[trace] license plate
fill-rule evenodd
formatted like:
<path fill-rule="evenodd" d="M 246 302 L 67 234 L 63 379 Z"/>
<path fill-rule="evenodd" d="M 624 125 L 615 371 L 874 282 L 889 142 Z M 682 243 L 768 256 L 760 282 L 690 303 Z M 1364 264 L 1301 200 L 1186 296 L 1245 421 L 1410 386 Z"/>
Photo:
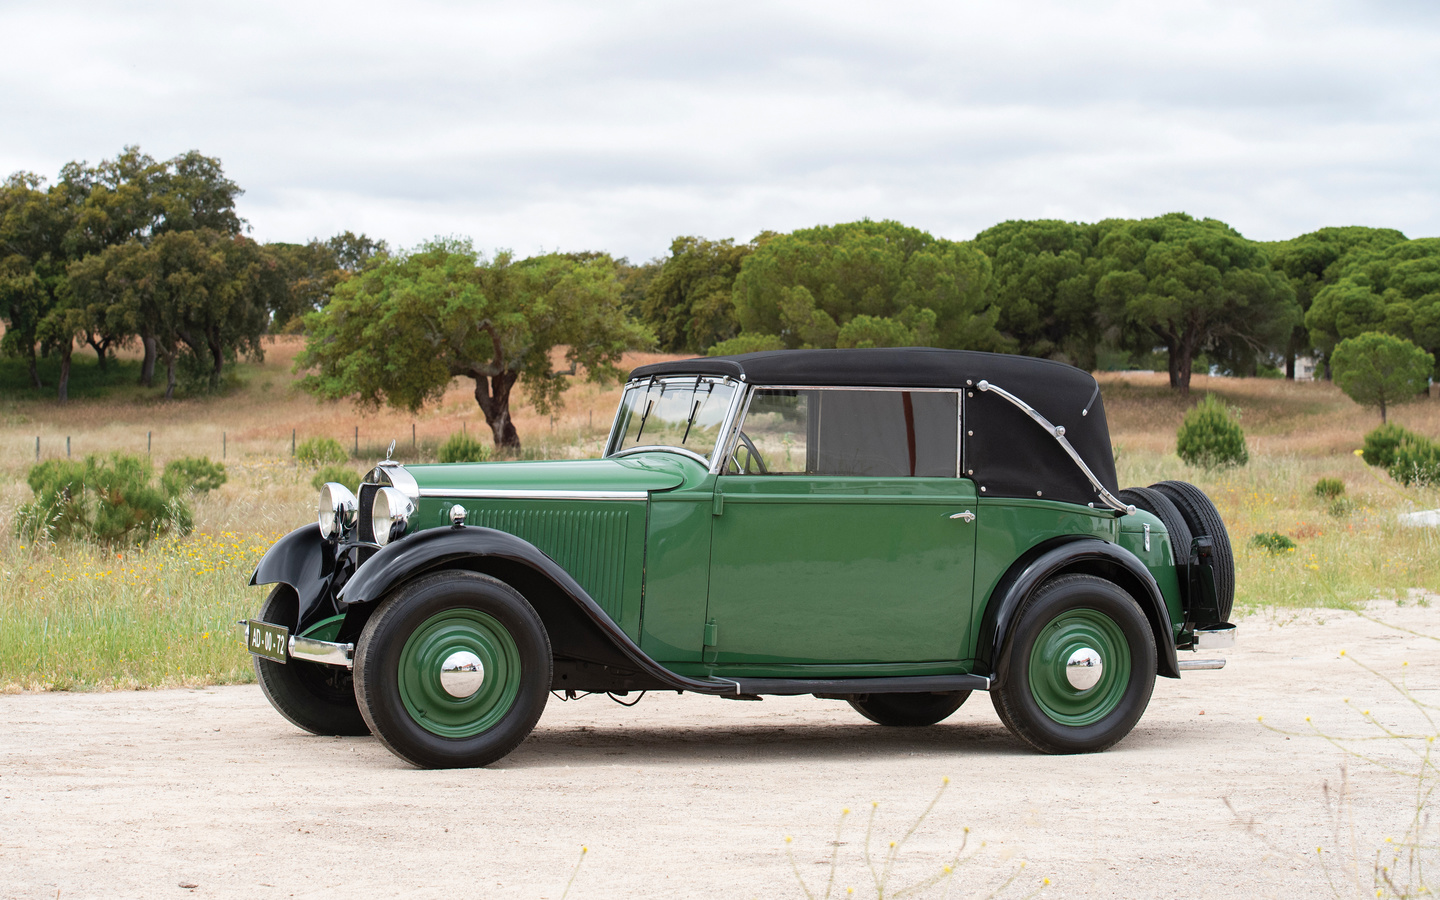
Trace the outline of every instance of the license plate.
<path fill-rule="evenodd" d="M 282 663 L 286 663 L 289 632 L 286 627 L 249 619 L 246 623 L 246 640 L 249 651 L 253 654 Z"/>

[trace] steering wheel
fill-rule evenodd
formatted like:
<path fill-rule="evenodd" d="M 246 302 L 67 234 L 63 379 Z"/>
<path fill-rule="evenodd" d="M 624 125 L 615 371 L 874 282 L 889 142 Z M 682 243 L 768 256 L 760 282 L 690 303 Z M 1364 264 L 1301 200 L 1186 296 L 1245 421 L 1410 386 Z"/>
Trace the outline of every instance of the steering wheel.
<path fill-rule="evenodd" d="M 744 466 L 740 466 L 738 460 L 738 453 L 736 457 L 736 464 L 741 474 L 749 474 L 750 461 L 754 461 L 762 475 L 768 474 L 768 470 L 755 445 L 748 435 L 741 431 L 738 436 L 740 441 L 747 450 L 747 459 Z"/>

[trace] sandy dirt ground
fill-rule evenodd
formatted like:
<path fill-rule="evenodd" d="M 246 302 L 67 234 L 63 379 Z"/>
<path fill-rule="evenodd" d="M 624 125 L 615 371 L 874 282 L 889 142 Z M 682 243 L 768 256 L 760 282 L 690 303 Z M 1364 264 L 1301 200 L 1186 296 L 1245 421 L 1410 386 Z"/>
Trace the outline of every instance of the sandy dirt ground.
<path fill-rule="evenodd" d="M 1332 735 L 1359 737 L 1374 733 L 1357 711 L 1367 709 L 1388 725 L 1415 726 L 1414 712 L 1356 659 L 1389 676 L 1405 671 L 1418 696 L 1440 700 L 1440 655 L 1434 642 L 1375 624 L 1347 612 L 1304 612 L 1249 617 L 1227 669 L 1159 680 L 1149 710 L 1134 733 L 1109 753 L 1049 758 L 1025 750 L 1003 730 L 986 696 L 977 695 L 950 720 L 928 729 L 891 729 L 868 724 L 842 702 L 798 698 L 735 702 L 695 696 L 651 695 L 629 710 L 602 696 L 550 705 L 534 735 L 506 760 L 486 770 L 422 771 L 405 766 L 371 739 L 319 738 L 300 733 L 272 712 L 257 687 L 105 694 L 25 694 L 0 697 L 0 897 L 452 897 L 559 898 L 583 847 L 587 846 L 569 897 L 803 897 L 785 850 L 788 835 L 800 875 L 821 894 L 833 849 L 838 852 L 837 896 L 876 896 L 863 856 L 866 817 L 876 802 L 876 849 L 904 835 L 948 776 L 952 780 L 934 810 L 901 850 L 887 891 L 940 871 L 969 830 L 975 857 L 959 869 L 949 897 L 981 895 L 1024 862 L 1026 866 L 1005 896 L 1024 896 L 1048 876 L 1050 897 L 1285 897 L 1330 895 L 1313 848 L 1337 846 L 1321 787 L 1339 782 L 1342 753 L 1319 737 L 1276 733 L 1256 721 L 1303 732 L 1306 716 Z M 1350 764 L 1353 823 L 1363 855 L 1403 829 L 1412 811 L 1414 781 L 1369 764 Z M 1376 608 L 1373 613 L 1404 627 L 1440 634 L 1440 602 L 1425 608 Z M 1372 743 L 1367 750 L 1399 761 L 1401 747 Z"/>

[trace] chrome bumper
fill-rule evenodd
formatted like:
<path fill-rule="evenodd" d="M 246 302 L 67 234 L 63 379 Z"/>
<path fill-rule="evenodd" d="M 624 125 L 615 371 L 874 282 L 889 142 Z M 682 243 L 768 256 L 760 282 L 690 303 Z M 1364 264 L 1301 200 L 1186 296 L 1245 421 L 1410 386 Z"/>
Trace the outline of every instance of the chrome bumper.
<path fill-rule="evenodd" d="M 1226 649 L 1235 646 L 1236 634 L 1236 625 L 1224 623 L 1195 629 L 1193 649 L 1197 651 Z M 1225 659 L 1193 659 L 1178 661 L 1180 671 L 1221 669 L 1227 664 Z"/>
<path fill-rule="evenodd" d="M 327 642 L 301 636 L 290 636 L 288 644 L 288 654 L 291 658 L 323 664 L 341 666 L 348 669 L 353 667 L 354 644 Z"/>
<path fill-rule="evenodd" d="M 329 642 L 301 636 L 291 635 L 288 640 L 287 656 L 294 659 L 328 665 L 342 666 L 348 669 L 353 669 L 354 644 Z M 242 620 L 236 623 L 242 641 L 246 633 L 246 621 Z"/>

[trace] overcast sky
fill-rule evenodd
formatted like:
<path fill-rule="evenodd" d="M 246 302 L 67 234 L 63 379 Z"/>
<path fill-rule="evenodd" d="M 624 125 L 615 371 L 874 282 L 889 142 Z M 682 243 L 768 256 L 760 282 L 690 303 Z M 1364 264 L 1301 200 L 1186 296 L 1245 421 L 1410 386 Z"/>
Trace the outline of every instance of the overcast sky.
<path fill-rule="evenodd" d="M 193 148 L 217 158 L 246 192 L 239 206 L 258 240 L 300 241 L 349 229 L 408 246 L 435 234 L 467 235 L 482 249 L 603 250 L 641 260 L 663 255 L 676 234 L 748 239 L 759 231 L 887 217 L 959 240 L 1004 219 L 1138 217 L 1178 210 L 1225 220 L 1253 239 L 1280 239 L 1332 224 L 1398 227 L 1412 237 L 1440 235 L 1440 2 L 975 2 L 903 3 L 417 2 L 73 3 L 0 1 L 0 170 L 55 174 L 66 160 L 111 158 L 127 143 L 164 158 Z"/>

